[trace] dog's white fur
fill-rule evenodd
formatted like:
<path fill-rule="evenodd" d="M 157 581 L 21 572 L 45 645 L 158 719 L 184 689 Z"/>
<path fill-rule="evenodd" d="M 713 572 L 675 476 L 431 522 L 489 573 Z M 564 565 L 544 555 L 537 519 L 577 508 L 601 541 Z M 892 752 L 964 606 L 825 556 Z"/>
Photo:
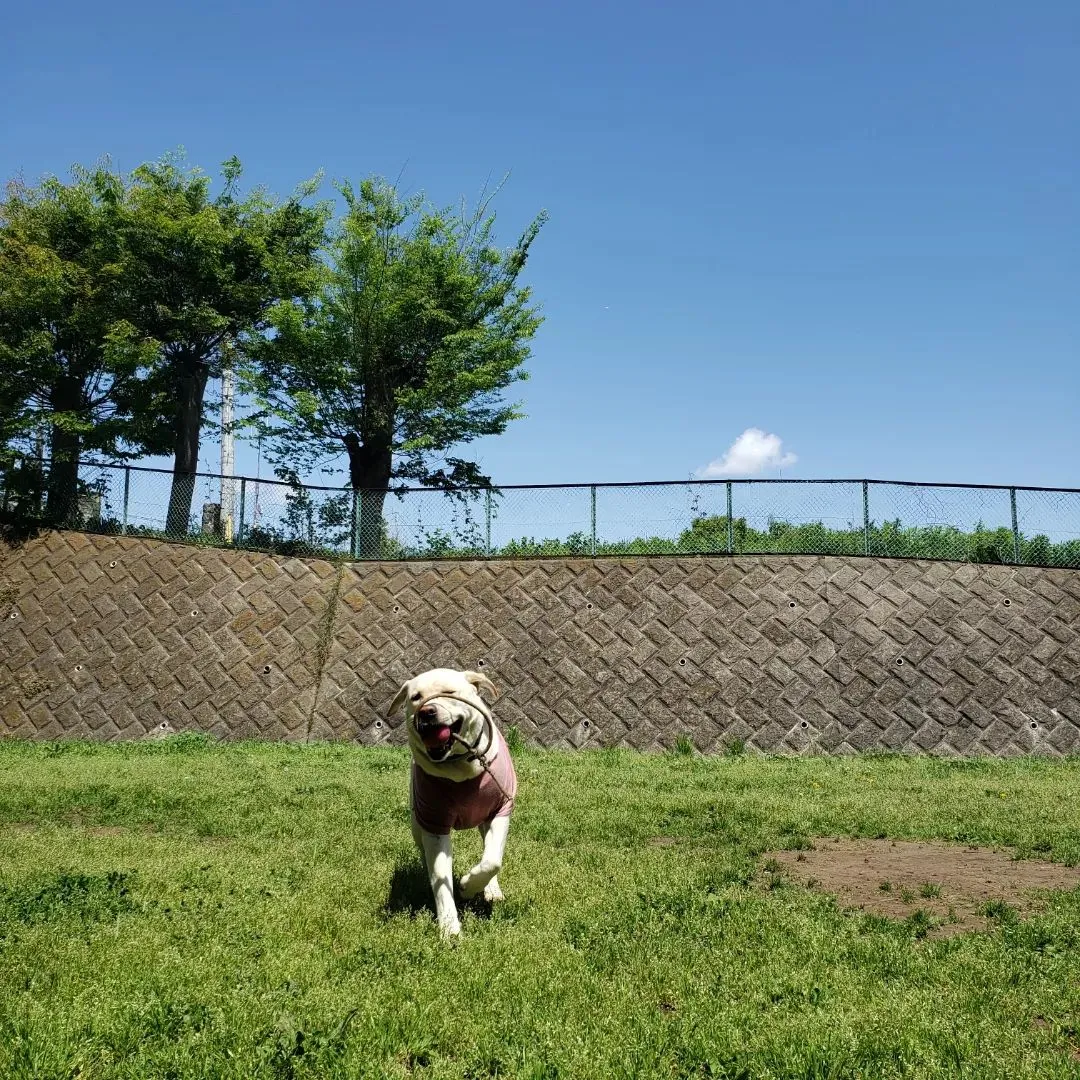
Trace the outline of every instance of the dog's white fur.
<path fill-rule="evenodd" d="M 401 686 L 389 709 L 390 716 L 404 704 L 409 747 L 417 766 L 432 775 L 458 781 L 474 778 L 484 770 L 479 762 L 466 760 L 455 743 L 448 756 L 436 761 L 429 754 L 417 729 L 417 709 L 423 704 L 435 706 L 440 722 L 450 726 L 460 721 L 459 735 L 470 745 L 476 745 L 488 720 L 494 724 L 489 707 L 479 693 L 481 686 L 496 697 L 498 691 L 485 674 L 449 669 L 432 669 L 416 676 Z M 454 891 L 451 836 L 432 834 L 421 828 L 414 811 L 410 780 L 410 808 L 413 837 L 423 856 L 434 897 L 438 927 L 445 937 L 457 937 L 461 929 Z M 460 878 L 459 887 L 461 897 L 469 899 L 482 893 L 489 902 L 503 899 L 497 876 L 502 864 L 509 828 L 509 817 L 497 817 L 479 828 L 484 842 L 481 860 Z M 487 747 L 484 760 L 489 763 L 494 747 Z"/>

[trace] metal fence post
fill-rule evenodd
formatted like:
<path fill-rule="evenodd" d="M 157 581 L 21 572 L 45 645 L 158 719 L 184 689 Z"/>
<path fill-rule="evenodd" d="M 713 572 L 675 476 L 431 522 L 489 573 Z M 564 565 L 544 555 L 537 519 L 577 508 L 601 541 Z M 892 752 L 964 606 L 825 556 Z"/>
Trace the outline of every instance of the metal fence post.
<path fill-rule="evenodd" d="M 242 477 L 240 480 L 239 503 L 239 518 L 236 533 L 236 546 L 239 547 L 243 546 L 246 499 L 246 478 Z"/>
<path fill-rule="evenodd" d="M 490 558 L 491 552 L 491 532 L 492 512 L 491 491 L 489 487 L 485 492 L 485 556 Z"/>
<path fill-rule="evenodd" d="M 44 453 L 44 437 L 40 428 L 35 436 L 36 450 L 35 458 L 36 464 L 35 471 L 34 498 L 35 516 L 40 518 L 44 515 L 46 494 L 48 485 L 48 471 L 45 464 Z M 49 463 L 50 471 L 52 463 L 51 459 Z"/>
<path fill-rule="evenodd" d="M 862 483 L 863 517 L 863 531 L 864 549 L 863 554 L 867 556 L 870 555 L 870 526 L 869 503 L 869 492 L 868 481 L 864 479 Z"/>
<path fill-rule="evenodd" d="M 590 553 L 593 558 L 596 554 L 597 537 L 596 504 L 596 485 L 590 485 L 591 509 L 591 536 Z"/>
<path fill-rule="evenodd" d="M 361 494 L 355 487 L 352 492 L 351 532 L 350 557 L 357 561 L 360 557 L 361 509 Z"/>
<path fill-rule="evenodd" d="M 14 455 L 10 461 L 9 469 L 4 470 L 3 478 L 4 486 L 2 505 L 0 512 L 6 515 L 9 509 L 11 488 L 20 459 L 18 455 Z"/>
<path fill-rule="evenodd" d="M 130 467 L 125 465 L 124 470 L 123 495 L 122 520 L 122 534 L 127 534 L 128 530 L 129 506 L 130 480 Z"/>
<path fill-rule="evenodd" d="M 1020 537 L 1018 522 L 1016 491 L 1015 487 L 1010 487 L 1011 524 L 1013 537 L 1014 563 L 1018 565 L 1022 564 L 1022 557 Z"/>
<path fill-rule="evenodd" d="M 734 552 L 733 509 L 733 485 L 731 481 L 726 481 L 726 505 L 727 527 L 727 554 L 731 556 Z"/>

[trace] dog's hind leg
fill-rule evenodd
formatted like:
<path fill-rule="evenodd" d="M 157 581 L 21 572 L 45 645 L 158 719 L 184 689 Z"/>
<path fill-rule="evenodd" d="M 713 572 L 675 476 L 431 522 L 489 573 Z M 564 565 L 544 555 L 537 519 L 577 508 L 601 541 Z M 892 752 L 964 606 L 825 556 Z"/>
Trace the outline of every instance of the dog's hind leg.
<path fill-rule="evenodd" d="M 499 884 L 497 876 L 491 878 L 484 890 L 483 894 L 486 901 L 493 902 L 504 900 L 504 895 Z M 479 831 L 483 840 L 486 841 L 490 826 L 488 822 L 479 826 Z"/>
<path fill-rule="evenodd" d="M 509 827 L 509 817 L 496 817 L 492 822 L 481 827 L 484 845 L 482 859 L 462 877 L 460 883 L 461 895 L 467 899 L 474 897 L 483 892 L 487 900 L 497 900 L 503 898 L 497 879 L 497 874 L 501 868 Z"/>

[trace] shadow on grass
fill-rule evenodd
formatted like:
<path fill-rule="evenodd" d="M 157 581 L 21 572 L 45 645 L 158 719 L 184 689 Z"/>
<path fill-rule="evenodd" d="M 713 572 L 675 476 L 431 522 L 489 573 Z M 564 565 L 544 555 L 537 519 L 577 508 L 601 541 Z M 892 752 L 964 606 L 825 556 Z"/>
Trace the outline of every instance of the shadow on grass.
<path fill-rule="evenodd" d="M 384 914 L 391 915 L 404 913 L 413 916 L 427 913 L 434 916 L 435 910 L 431 888 L 422 862 L 418 856 L 413 858 L 400 860 L 392 872 L 388 896 L 383 906 Z"/>
<path fill-rule="evenodd" d="M 412 917 L 423 915 L 435 918 L 435 907 L 431 888 L 422 859 L 418 855 L 411 858 L 403 858 L 396 865 L 391 876 L 388 894 L 382 909 L 385 915 L 406 914 Z M 478 918 L 486 919 L 491 917 L 492 905 L 481 896 L 470 900 L 464 900 L 457 891 L 455 882 L 455 900 L 460 912 L 468 911 Z"/>

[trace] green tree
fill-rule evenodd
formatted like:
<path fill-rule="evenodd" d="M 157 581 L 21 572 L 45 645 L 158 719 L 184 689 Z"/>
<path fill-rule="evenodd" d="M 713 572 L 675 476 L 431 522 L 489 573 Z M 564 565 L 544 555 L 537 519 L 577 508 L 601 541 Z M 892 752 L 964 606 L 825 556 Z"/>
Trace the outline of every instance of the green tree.
<path fill-rule="evenodd" d="M 133 284 L 133 322 L 161 345 L 152 380 L 157 397 L 152 411 L 168 434 L 175 465 L 166 526 L 171 535 L 187 533 L 205 409 L 205 391 L 209 379 L 220 375 L 224 359 L 241 367 L 247 361 L 248 347 L 268 328 L 270 314 L 281 302 L 302 303 L 311 297 L 321 277 L 319 255 L 330 210 L 326 204 L 306 205 L 318 187 L 317 178 L 300 185 L 291 197 L 279 204 L 259 188 L 242 198 L 237 190 L 242 168 L 235 157 L 222 164 L 223 189 L 212 197 L 210 177 L 173 155 L 134 170 L 132 194 L 134 213 L 127 241 L 137 276 Z"/>
<path fill-rule="evenodd" d="M 683 531 L 679 538 L 679 544 L 682 550 L 705 553 L 724 552 L 728 550 L 728 518 L 724 516 L 703 516 L 694 518 L 689 528 Z M 746 517 L 738 517 L 731 520 L 731 534 L 733 551 L 741 551 L 745 548 L 749 531 Z"/>
<path fill-rule="evenodd" d="M 97 450 L 115 458 L 155 449 L 153 428 L 144 431 L 133 415 L 144 412 L 149 393 L 144 376 L 155 354 L 157 344 L 131 322 L 130 265 L 123 235 L 131 213 L 130 191 L 123 179 L 103 164 L 91 169 L 74 167 L 70 184 L 49 176 L 35 188 L 14 180 L 0 206 L 0 442 L 9 450 L 43 433 L 48 445 L 49 464 L 46 511 L 50 520 L 62 524 L 71 521 L 76 508 L 79 462 L 85 451 Z"/>
<path fill-rule="evenodd" d="M 363 554 L 378 555 L 385 533 L 382 515 L 385 496 L 396 481 L 449 490 L 462 485 L 489 485 L 476 463 L 447 453 L 454 447 L 502 431 L 521 413 L 499 393 L 528 374 L 522 369 L 541 319 L 527 288 L 517 283 L 530 249 L 547 216 L 539 215 L 510 250 L 498 250 L 493 241 L 494 219 L 488 198 L 474 212 L 431 209 L 420 196 L 403 199 L 388 182 L 368 178 L 356 189 L 346 183 L 339 188 L 347 209 L 331 241 L 329 264 L 316 302 L 279 304 L 273 315 L 274 336 L 263 349 L 258 395 L 264 406 L 262 430 L 280 475 L 291 478 L 346 454 L 351 488 L 359 494 L 361 526 L 357 539 Z"/>

